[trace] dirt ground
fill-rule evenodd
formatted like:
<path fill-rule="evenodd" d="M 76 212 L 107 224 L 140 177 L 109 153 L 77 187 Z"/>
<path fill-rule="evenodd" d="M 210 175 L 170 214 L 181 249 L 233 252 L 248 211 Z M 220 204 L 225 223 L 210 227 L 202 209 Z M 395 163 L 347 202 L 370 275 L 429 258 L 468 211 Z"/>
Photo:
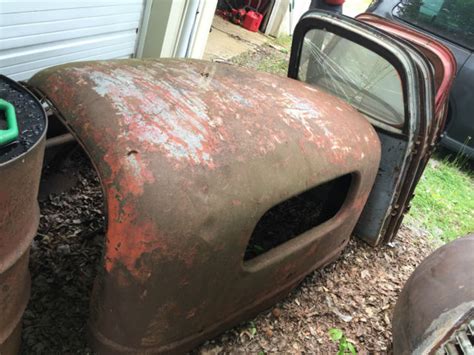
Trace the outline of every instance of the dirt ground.
<path fill-rule="evenodd" d="M 395 242 L 390 245 L 375 249 L 353 238 L 339 259 L 321 270 L 311 273 L 289 296 L 269 310 L 263 312 L 254 319 L 239 325 L 193 350 L 195 354 L 251 353 L 336 353 L 337 349 L 328 336 L 329 328 L 339 328 L 354 343 L 359 353 L 386 353 L 390 351 L 392 311 L 401 288 L 413 270 L 435 247 L 423 232 L 413 227 L 403 226 Z M 46 194 L 40 203 L 41 211 L 40 228 L 32 246 L 30 266 L 32 277 L 32 296 L 24 317 L 23 354 L 91 354 L 86 341 L 89 298 L 92 285 L 102 254 L 104 238 L 104 219 L 102 211 L 102 194 L 98 179 L 86 158 L 78 150 L 59 167 L 65 176 L 75 176 L 65 180 L 72 186 L 65 192 Z M 285 76 L 284 64 L 289 54 L 270 44 L 266 44 L 251 53 L 245 53 L 232 60 L 238 64 L 275 72 Z M 262 68 L 262 61 L 270 56 L 277 60 L 268 68 Z M 56 180 L 57 176 L 48 176 L 48 169 L 45 177 Z"/>

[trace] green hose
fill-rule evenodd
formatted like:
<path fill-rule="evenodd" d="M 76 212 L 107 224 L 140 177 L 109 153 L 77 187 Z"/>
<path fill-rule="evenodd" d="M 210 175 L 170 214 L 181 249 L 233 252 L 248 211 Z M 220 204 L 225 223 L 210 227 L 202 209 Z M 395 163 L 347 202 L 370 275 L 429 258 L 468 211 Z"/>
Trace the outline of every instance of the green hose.
<path fill-rule="evenodd" d="M 3 130 L 0 130 L 0 146 L 14 141 L 18 138 L 19 132 L 18 127 L 15 110 L 14 106 L 10 103 L 0 98 L 0 110 L 4 111 L 6 119 L 7 125 L 7 129 Z"/>

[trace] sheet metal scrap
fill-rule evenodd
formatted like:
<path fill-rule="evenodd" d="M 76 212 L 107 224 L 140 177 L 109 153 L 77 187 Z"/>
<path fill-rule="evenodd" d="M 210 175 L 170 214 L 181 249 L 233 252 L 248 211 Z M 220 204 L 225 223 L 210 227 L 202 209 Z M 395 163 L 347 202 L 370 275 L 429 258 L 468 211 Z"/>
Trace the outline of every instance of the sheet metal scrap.
<path fill-rule="evenodd" d="M 199 61 L 165 60 L 124 60 L 63 65 L 40 72 L 29 82 L 49 97 L 72 132 L 84 147 L 98 171 L 105 191 L 108 223 L 106 248 L 102 272 L 93 291 L 91 328 L 95 350 L 102 352 L 183 351 L 266 307 L 284 295 L 310 271 L 335 259 L 346 243 L 370 192 L 379 165 L 380 145 L 374 129 L 359 113 L 337 98 L 297 81 L 226 65 Z M 244 262 L 243 257 L 250 236 L 260 217 L 272 206 L 312 187 L 348 173 L 353 174 L 352 185 L 342 210 L 329 221 L 256 258 Z"/>
<path fill-rule="evenodd" d="M 451 339 L 458 330 L 474 318 L 474 259 L 473 255 L 474 245 L 474 233 L 451 242 L 438 249 L 424 260 L 413 273 L 405 285 L 395 307 L 393 323 L 394 354 L 431 354 L 439 351 L 444 354 L 444 347 L 448 350 L 454 343 Z"/>

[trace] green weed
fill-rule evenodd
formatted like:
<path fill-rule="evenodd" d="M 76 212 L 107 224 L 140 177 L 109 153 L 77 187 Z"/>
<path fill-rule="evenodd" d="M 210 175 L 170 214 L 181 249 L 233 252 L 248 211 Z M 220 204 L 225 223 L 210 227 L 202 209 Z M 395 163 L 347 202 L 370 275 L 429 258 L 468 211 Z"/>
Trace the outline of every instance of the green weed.
<path fill-rule="evenodd" d="M 332 341 L 337 343 L 338 347 L 338 350 L 337 355 L 351 354 L 353 355 L 357 354 L 355 347 L 350 341 L 348 341 L 342 330 L 341 330 L 337 328 L 333 328 L 329 330 L 329 335 Z"/>

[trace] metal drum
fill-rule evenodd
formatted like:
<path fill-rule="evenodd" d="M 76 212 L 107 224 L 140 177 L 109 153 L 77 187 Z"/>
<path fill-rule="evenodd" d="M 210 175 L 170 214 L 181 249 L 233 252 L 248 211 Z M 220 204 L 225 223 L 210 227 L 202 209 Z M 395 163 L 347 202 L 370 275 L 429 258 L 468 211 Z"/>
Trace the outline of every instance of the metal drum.
<path fill-rule="evenodd" d="M 5 355 L 18 353 L 20 348 L 21 320 L 30 295 L 30 277 L 28 269 L 28 264 L 30 245 L 36 233 L 39 221 L 39 208 L 37 200 L 44 151 L 47 122 L 46 115 L 41 105 L 33 95 L 22 86 L 4 76 L 0 76 L 0 354 Z"/>

